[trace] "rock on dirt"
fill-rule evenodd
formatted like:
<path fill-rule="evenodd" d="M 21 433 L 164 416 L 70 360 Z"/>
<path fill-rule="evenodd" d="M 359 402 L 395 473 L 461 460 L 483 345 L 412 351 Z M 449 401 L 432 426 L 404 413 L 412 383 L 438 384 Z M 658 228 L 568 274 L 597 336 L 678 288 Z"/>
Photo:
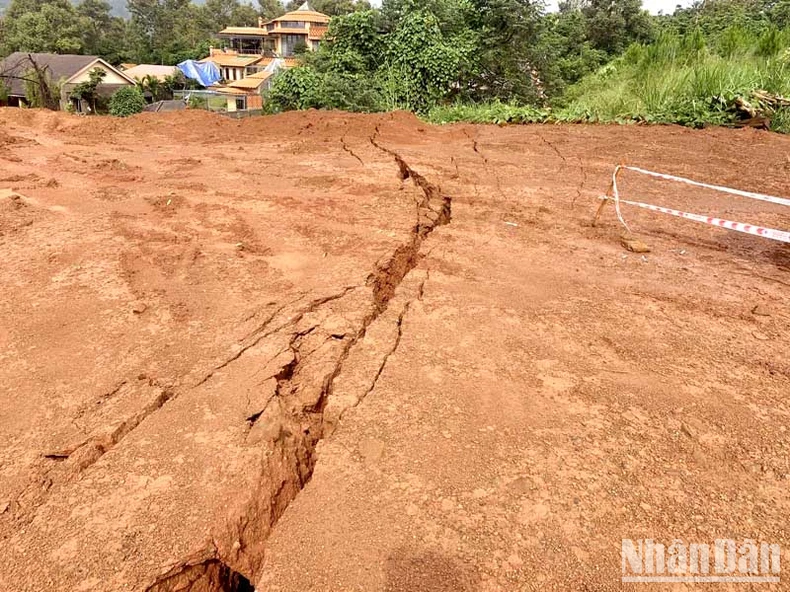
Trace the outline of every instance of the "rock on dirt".
<path fill-rule="evenodd" d="M 645 243 L 641 240 L 637 238 L 628 236 L 622 236 L 620 240 L 621 240 L 621 245 L 627 250 L 631 252 L 638 253 L 647 253 L 651 252 L 651 248 Z"/>

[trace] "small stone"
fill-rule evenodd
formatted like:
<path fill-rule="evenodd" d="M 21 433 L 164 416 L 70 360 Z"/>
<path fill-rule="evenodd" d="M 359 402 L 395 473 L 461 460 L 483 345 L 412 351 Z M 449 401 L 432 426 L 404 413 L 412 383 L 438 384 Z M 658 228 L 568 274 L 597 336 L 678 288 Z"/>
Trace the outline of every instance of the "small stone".
<path fill-rule="evenodd" d="M 135 314 L 141 314 L 147 310 L 147 305 L 143 302 L 137 302 L 133 304 L 132 308 L 132 312 Z"/>
<path fill-rule="evenodd" d="M 752 308 L 751 313 L 756 316 L 763 316 L 768 317 L 772 315 L 763 305 L 757 304 Z"/>
<path fill-rule="evenodd" d="M 9 507 L 9 503 L 7 502 L 2 502 L 4 503 L 0 503 L 0 514 L 1 514 L 5 513 L 8 509 Z"/>
<path fill-rule="evenodd" d="M 682 421 L 681 426 L 681 432 L 691 439 L 696 439 L 697 433 L 695 429 L 691 427 L 688 423 Z"/>
<path fill-rule="evenodd" d="M 651 248 L 647 244 L 640 240 L 632 237 L 624 236 L 621 239 L 621 245 L 626 249 L 631 252 L 638 253 L 647 253 L 651 252 Z"/>
<path fill-rule="evenodd" d="M 754 331 L 752 334 L 755 339 L 762 341 L 766 341 L 770 339 L 768 336 L 762 333 Z"/>

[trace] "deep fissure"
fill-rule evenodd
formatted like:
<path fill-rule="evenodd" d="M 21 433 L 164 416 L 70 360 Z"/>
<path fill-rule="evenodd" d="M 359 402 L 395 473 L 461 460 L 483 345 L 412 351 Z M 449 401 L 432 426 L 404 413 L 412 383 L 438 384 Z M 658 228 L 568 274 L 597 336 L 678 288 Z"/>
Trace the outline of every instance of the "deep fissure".
<path fill-rule="evenodd" d="M 442 194 L 440 188 L 410 166 L 401 155 L 377 142 L 378 127 L 369 142 L 394 159 L 402 183 L 410 179 L 423 195 L 416 203 L 416 219 L 407 242 L 398 246 L 388 259 L 371 273 L 367 281 L 372 296 L 363 304 L 368 308 L 357 329 L 346 335 L 329 334 L 322 338 L 317 326 L 293 334 L 289 344 L 294 357 L 275 374 L 276 385 L 274 394 L 262 410 L 247 417 L 246 421 L 252 431 L 261 423 L 270 422 L 273 435 L 269 443 L 270 449 L 263 457 L 258 485 L 251 494 L 246 510 L 229 538 L 235 541 L 229 550 L 215 543 L 204 561 L 198 564 L 186 562 L 170 571 L 147 588 L 146 592 L 196 591 L 217 592 L 243 592 L 253 590 L 250 581 L 258 577 L 263 558 L 263 543 L 286 508 L 311 478 L 316 461 L 315 448 L 325 434 L 324 410 L 332 393 L 334 380 L 342 373 L 343 365 L 354 347 L 365 335 L 369 326 L 386 310 L 398 287 L 420 261 L 422 243 L 438 227 L 450 223 L 452 216 L 452 198 Z M 398 333 L 394 346 L 385 356 L 367 392 L 372 391 L 389 357 L 401 342 L 403 319 L 410 306 L 408 302 L 398 317 Z M 339 295 L 314 304 L 311 311 L 328 302 L 346 297 L 352 289 L 347 289 Z M 323 340 L 304 356 L 301 349 L 310 339 Z M 305 317 L 303 312 L 288 322 L 287 327 L 294 327 Z M 335 357 L 322 365 L 321 356 L 328 352 Z M 253 340 L 256 344 L 270 332 Z M 318 370 L 311 368 L 317 357 Z"/>

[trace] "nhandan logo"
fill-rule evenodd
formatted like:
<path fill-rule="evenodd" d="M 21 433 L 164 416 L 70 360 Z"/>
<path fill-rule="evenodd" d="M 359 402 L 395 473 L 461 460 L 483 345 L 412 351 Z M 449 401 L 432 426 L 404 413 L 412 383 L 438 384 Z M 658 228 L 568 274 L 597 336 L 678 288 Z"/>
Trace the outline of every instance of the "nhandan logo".
<path fill-rule="evenodd" d="M 749 539 L 738 541 L 727 539 L 716 539 L 713 545 L 705 543 L 687 543 L 677 539 L 666 545 L 647 539 L 622 539 L 622 582 L 688 582 L 711 583 L 719 582 L 756 583 L 779 583 L 781 549 L 779 545 L 759 542 Z"/>

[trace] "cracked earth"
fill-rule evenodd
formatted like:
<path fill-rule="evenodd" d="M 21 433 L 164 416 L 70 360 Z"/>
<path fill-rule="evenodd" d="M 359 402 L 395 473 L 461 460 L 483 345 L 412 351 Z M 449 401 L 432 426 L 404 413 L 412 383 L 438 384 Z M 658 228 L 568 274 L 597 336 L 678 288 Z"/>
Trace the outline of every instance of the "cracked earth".
<path fill-rule="evenodd" d="M 523 126 L 429 126 L 404 113 L 364 116 L 312 112 L 236 121 L 194 112 L 117 119 L 0 109 L 0 386 L 0 591 L 388 591 L 617 590 L 639 585 L 621 584 L 620 539 L 712 541 L 716 538 L 752 538 L 789 547 L 790 438 L 788 432 L 790 251 L 779 243 L 625 209 L 629 225 L 651 252 L 627 252 L 612 210 L 591 224 L 615 165 L 623 163 L 748 190 L 790 196 L 790 139 L 752 130 L 691 130 L 669 127 Z M 782 229 L 790 220 L 783 208 L 631 176 L 620 179 L 624 197 Z"/>

